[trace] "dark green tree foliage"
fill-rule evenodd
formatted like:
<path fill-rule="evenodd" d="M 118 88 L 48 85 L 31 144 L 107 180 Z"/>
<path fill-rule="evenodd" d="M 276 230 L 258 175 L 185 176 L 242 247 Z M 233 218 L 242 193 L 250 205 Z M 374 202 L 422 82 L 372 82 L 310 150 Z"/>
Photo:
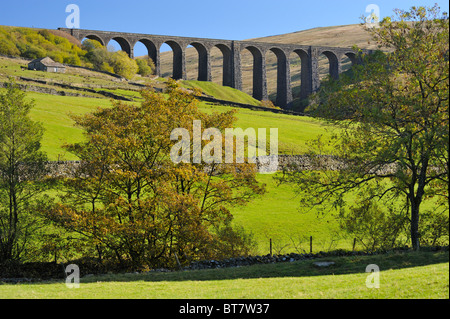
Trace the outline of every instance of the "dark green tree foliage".
<path fill-rule="evenodd" d="M 45 165 L 46 155 L 40 150 L 43 133 L 43 127 L 38 123 L 32 121 L 28 116 L 33 103 L 26 101 L 25 94 L 12 83 L 10 83 L 6 92 L 0 95 L 0 261 L 15 259 L 20 259 L 35 231 L 38 226 L 37 218 L 34 214 L 33 206 L 38 199 L 38 195 L 46 188 L 44 180 L 46 173 Z"/>
<path fill-rule="evenodd" d="M 302 203 L 308 206 L 317 205 L 339 208 L 341 221 L 347 230 L 361 233 L 364 229 L 357 223 L 366 223 L 365 231 L 371 233 L 370 226 L 385 223 L 392 226 L 378 225 L 378 235 L 389 239 L 383 240 L 377 239 L 378 243 L 394 242 L 393 235 L 399 236 L 403 220 L 409 224 L 409 238 L 413 247 L 418 250 L 421 243 L 437 242 L 436 236 L 440 234 L 448 237 L 449 132 L 449 22 L 447 14 L 440 15 L 439 8 L 412 7 L 409 11 L 396 11 L 396 22 L 387 17 L 380 23 L 380 27 L 369 30 L 381 48 L 389 48 L 389 53 L 378 52 L 372 56 L 364 57 L 362 65 L 355 66 L 350 76 L 342 76 L 339 81 L 330 80 L 322 85 L 310 109 L 312 115 L 324 118 L 341 128 L 330 141 L 319 140 L 315 146 L 320 150 L 324 142 L 334 144 L 334 154 L 341 162 L 337 170 L 318 173 L 294 171 L 287 174 L 286 179 L 297 183 L 302 192 Z M 427 199 L 433 208 L 424 215 L 426 223 L 422 222 L 423 204 Z M 443 228 L 438 232 L 431 232 L 429 225 L 436 224 L 436 219 L 443 223 Z"/>

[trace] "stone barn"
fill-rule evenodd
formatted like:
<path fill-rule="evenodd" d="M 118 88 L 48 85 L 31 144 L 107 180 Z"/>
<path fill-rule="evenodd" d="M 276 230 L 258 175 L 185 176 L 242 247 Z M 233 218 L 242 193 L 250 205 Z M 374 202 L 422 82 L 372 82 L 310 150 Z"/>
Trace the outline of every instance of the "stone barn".
<path fill-rule="evenodd" d="M 47 72 L 58 73 L 65 73 L 66 69 L 66 67 L 62 64 L 54 61 L 50 58 L 49 57 L 45 57 L 45 58 L 36 59 L 32 61 L 28 64 L 28 69 L 31 70 L 35 70 Z"/>

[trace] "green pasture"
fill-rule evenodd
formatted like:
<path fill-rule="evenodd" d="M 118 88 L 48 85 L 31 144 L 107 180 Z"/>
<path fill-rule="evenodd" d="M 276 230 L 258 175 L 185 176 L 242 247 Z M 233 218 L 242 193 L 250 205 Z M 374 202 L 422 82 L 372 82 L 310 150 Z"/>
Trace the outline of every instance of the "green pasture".
<path fill-rule="evenodd" d="M 232 209 L 235 225 L 241 226 L 252 235 L 257 244 L 255 248 L 255 254 L 265 255 L 270 252 L 270 240 L 272 240 L 272 253 L 277 254 L 296 252 L 301 253 L 310 251 L 310 237 L 313 236 L 313 252 L 326 251 L 337 249 L 352 249 L 353 239 L 339 230 L 339 225 L 333 215 L 335 212 L 331 211 L 320 217 L 315 209 L 302 209 L 299 204 L 298 194 L 294 191 L 294 186 L 289 184 L 278 184 L 273 175 L 260 174 L 257 179 L 266 185 L 266 193 L 262 196 L 255 198 L 245 206 L 236 207 Z"/>
<path fill-rule="evenodd" d="M 82 140 L 82 131 L 74 125 L 68 114 L 82 114 L 94 111 L 97 107 L 111 107 L 111 100 L 103 99 L 80 97 L 57 96 L 38 93 L 28 92 L 27 97 L 34 100 L 36 105 L 30 114 L 33 120 L 43 123 L 45 131 L 43 142 L 43 149 L 52 161 L 61 158 L 68 160 L 76 159 L 72 155 L 65 153 L 61 146 L 66 143 L 72 143 Z M 237 109 L 237 121 L 235 126 L 244 129 L 251 127 L 257 131 L 258 128 L 266 128 L 268 134 L 270 128 L 278 128 L 278 136 L 279 154 L 301 154 L 309 151 L 308 142 L 320 135 L 329 135 L 333 128 L 312 118 L 241 109 Z M 202 103 L 199 108 L 206 112 L 218 111 L 223 112 L 232 109 L 227 106 L 219 106 Z"/>

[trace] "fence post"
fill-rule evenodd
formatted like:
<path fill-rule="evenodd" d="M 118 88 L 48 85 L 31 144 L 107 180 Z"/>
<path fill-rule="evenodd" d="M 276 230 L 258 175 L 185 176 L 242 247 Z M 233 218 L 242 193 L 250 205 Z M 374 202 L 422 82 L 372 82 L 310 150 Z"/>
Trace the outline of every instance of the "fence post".
<path fill-rule="evenodd" d="M 272 257 L 273 256 L 272 249 L 272 240 L 270 237 L 270 256 Z"/>
<path fill-rule="evenodd" d="M 353 251 L 354 253 L 355 249 L 357 239 L 355 238 L 354 237 L 353 246 Z"/>
<path fill-rule="evenodd" d="M 313 249 L 313 243 L 312 245 L 313 241 L 313 236 L 310 236 L 310 252 L 312 255 Z"/>

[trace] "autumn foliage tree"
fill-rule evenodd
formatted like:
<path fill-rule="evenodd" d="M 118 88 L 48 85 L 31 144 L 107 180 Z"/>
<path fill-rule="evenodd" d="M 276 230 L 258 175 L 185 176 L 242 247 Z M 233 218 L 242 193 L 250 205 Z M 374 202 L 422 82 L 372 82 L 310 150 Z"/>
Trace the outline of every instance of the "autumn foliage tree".
<path fill-rule="evenodd" d="M 231 224 L 233 217 L 228 209 L 232 206 L 244 204 L 255 195 L 263 192 L 263 187 L 255 180 L 256 168 L 249 164 L 222 165 L 200 163 L 196 164 L 186 163 L 175 164 L 170 157 L 170 151 L 175 142 L 169 139 L 174 128 L 186 128 L 192 132 L 194 120 L 201 120 L 204 128 L 213 127 L 223 130 L 232 126 L 235 119 L 232 112 L 207 114 L 200 112 L 194 94 L 180 88 L 175 81 L 170 80 L 165 95 L 146 90 L 141 93 L 144 99 L 141 105 L 114 103 L 112 108 L 100 109 L 90 115 L 74 116 L 75 123 L 85 131 L 85 142 L 66 146 L 68 150 L 79 157 L 81 161 L 73 176 L 64 180 L 65 194 L 60 202 L 50 209 L 48 215 L 55 222 L 71 231 L 77 232 L 97 250 L 98 256 L 136 265 L 162 266 L 174 265 L 177 259 L 181 263 L 206 258 L 222 258 L 226 256 L 244 255 L 248 253 L 250 238 L 241 231 L 234 230 Z"/>

